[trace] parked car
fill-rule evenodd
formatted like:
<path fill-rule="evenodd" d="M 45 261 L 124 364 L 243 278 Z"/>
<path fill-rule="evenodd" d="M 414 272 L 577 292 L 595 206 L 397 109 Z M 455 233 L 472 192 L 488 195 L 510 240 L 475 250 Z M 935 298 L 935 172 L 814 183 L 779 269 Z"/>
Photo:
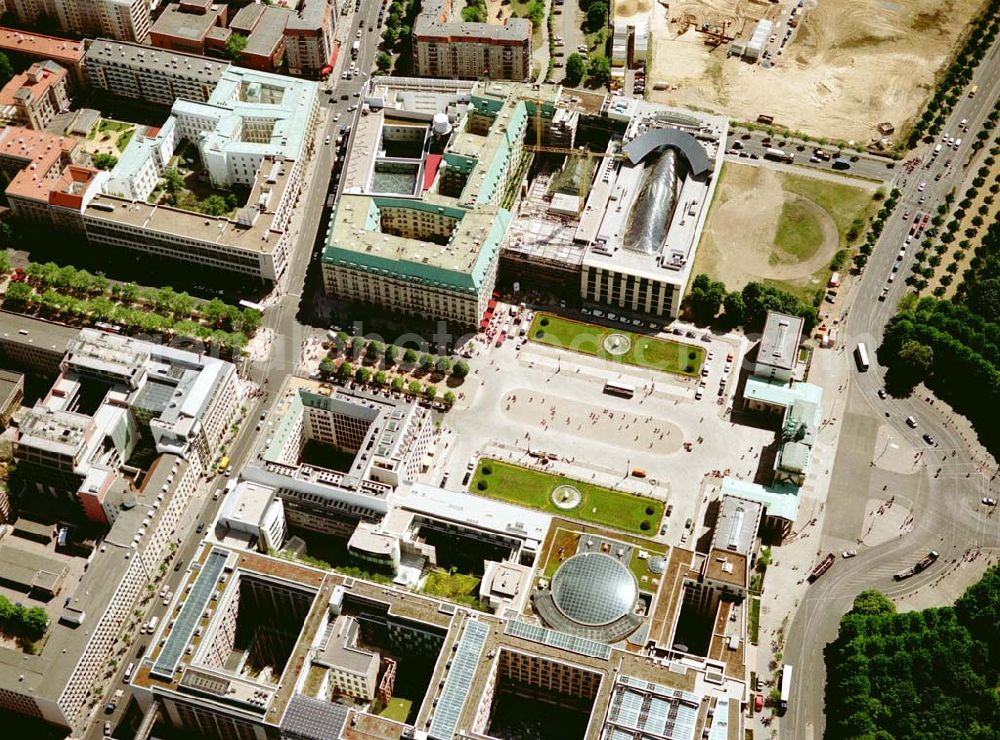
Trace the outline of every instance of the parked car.
<path fill-rule="evenodd" d="M 857 554 L 857 550 L 853 549 L 843 551 L 842 556 L 845 559 L 854 558 Z"/>
<path fill-rule="evenodd" d="M 981 501 L 982 504 L 989 506 L 995 506 L 997 503 L 997 499 L 989 497 L 984 497 Z"/>

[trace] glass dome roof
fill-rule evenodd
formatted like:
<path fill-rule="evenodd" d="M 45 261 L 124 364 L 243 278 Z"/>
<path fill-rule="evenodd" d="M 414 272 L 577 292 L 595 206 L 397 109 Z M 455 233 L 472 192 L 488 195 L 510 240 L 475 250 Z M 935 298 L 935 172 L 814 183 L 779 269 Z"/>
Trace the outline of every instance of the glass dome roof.
<path fill-rule="evenodd" d="M 607 554 L 592 552 L 578 554 L 568 559 L 554 575 L 551 584 L 552 597 L 556 605 L 565 616 L 578 623 L 591 626 L 605 625 L 615 621 L 632 611 L 638 596 L 638 588 L 634 577 L 622 563 Z"/>

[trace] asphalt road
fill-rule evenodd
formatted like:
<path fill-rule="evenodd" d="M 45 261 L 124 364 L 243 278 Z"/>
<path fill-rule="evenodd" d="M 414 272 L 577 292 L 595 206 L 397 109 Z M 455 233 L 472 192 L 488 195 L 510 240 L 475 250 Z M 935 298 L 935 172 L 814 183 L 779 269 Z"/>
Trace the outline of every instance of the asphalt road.
<path fill-rule="evenodd" d="M 735 126 L 731 131 L 727 153 L 746 161 L 751 159 L 751 154 L 762 159 L 767 148 L 776 148 L 795 156 L 794 165 L 840 174 L 888 182 L 893 179 L 902 164 L 890 158 L 845 150 L 843 156 L 848 159 L 856 159 L 847 170 L 833 169 L 833 156 L 827 161 L 809 162 L 816 149 L 822 149 L 831 154 L 839 150 L 831 145 L 821 146 L 813 142 L 803 141 L 790 136 L 770 136 L 764 131 L 751 131 Z M 765 145 L 764 140 L 769 138 L 771 143 Z"/>
<path fill-rule="evenodd" d="M 380 29 L 368 30 L 377 23 L 379 3 L 363 3 L 361 12 L 338 20 L 351 23 L 341 38 L 345 39 L 336 69 L 327 82 L 321 83 L 321 103 L 328 112 L 317 138 L 316 150 L 297 205 L 302 217 L 293 221 L 294 242 L 279 301 L 264 311 L 261 325 L 274 333 L 273 345 L 266 358 L 248 364 L 245 375 L 262 387 L 266 394 L 246 400 L 247 416 L 229 454 L 233 470 L 242 468 L 253 448 L 256 424 L 262 409 L 270 407 L 270 388 L 277 389 L 286 375 L 294 371 L 299 359 L 304 337 L 320 331 L 312 317 L 313 295 L 303 295 L 307 271 L 315 260 L 329 214 L 325 202 L 334 160 L 336 132 L 343 123 L 351 123 L 353 117 L 347 109 L 360 101 L 353 94 L 362 88 L 369 76 L 364 73 L 348 81 L 340 77 L 341 71 L 350 65 L 350 47 L 356 37 L 361 18 L 365 20 L 358 65 L 361 70 L 371 70 L 380 40 Z M 144 621 L 155 615 L 162 618 L 167 609 L 158 596 L 160 587 L 166 585 L 170 591 L 176 591 L 186 566 L 194 555 L 202 539 L 202 534 L 196 532 L 197 523 L 209 523 L 215 518 L 222 499 L 213 500 L 212 493 L 224 487 L 227 479 L 220 476 L 211 482 L 200 512 L 189 518 L 187 530 L 179 533 L 181 543 L 173 562 L 183 564 L 179 572 L 172 568 L 157 589 L 157 595 Z M 85 736 L 94 739 L 102 737 L 104 721 L 110 721 L 115 728 L 125 714 L 131 698 L 126 684 L 121 682 L 121 674 L 129 663 L 134 662 L 140 645 L 148 645 L 150 636 L 138 636 L 119 662 L 119 672 L 108 692 L 108 697 L 119 687 L 127 690 L 114 713 L 103 714 L 103 701 Z M 132 731 L 123 727 L 116 737 L 130 737 Z M 323 143 L 328 135 L 331 139 L 330 146 Z"/>
<path fill-rule="evenodd" d="M 839 621 L 859 591 L 875 588 L 892 597 L 905 595 L 928 585 L 969 548 L 1000 547 L 1000 532 L 989 509 L 978 501 L 998 484 L 979 474 L 966 443 L 958 433 L 949 412 L 916 394 L 908 399 L 878 399 L 885 375 L 874 359 L 885 325 L 908 290 L 905 284 L 917 242 L 908 249 L 895 282 L 886 282 L 917 211 L 933 213 L 952 187 L 962 192 L 973 139 L 1000 94 L 1000 46 L 997 42 L 973 77 L 980 90 L 975 98 L 961 97 L 942 133 L 957 134 L 961 118 L 970 120 L 960 151 L 930 156 L 936 142 L 919 146 L 914 155 L 922 157 L 921 166 L 908 176 L 898 164 L 895 184 L 903 193 L 894 215 L 889 219 L 864 272 L 841 330 L 841 340 L 845 343 L 844 362 L 852 362 L 852 381 L 826 513 L 820 552 L 836 551 L 850 544 L 843 511 L 863 509 L 869 496 L 893 496 L 913 513 L 914 529 L 906 535 L 870 548 L 860 548 L 856 559 L 841 560 L 809 589 L 788 630 L 783 660 L 795 666 L 790 706 L 780 722 L 780 736 L 797 740 L 823 737 L 825 723 L 823 699 L 826 676 L 822 648 L 836 637 Z M 876 452 L 869 446 L 859 451 L 850 440 L 873 439 L 873 425 L 889 424 L 894 432 L 924 451 L 924 466 L 919 473 L 903 477 L 866 466 Z M 939 551 L 940 560 L 924 572 L 901 582 L 894 581 L 891 575 L 915 563 L 932 549 Z M 868 372 L 858 372 L 851 355 L 858 342 L 866 342 L 872 363 Z M 931 448 L 920 440 L 925 432 L 935 437 L 938 446 Z M 916 431 L 905 424 L 908 415 L 918 421 Z M 884 287 L 888 289 L 885 302 L 877 300 Z"/>

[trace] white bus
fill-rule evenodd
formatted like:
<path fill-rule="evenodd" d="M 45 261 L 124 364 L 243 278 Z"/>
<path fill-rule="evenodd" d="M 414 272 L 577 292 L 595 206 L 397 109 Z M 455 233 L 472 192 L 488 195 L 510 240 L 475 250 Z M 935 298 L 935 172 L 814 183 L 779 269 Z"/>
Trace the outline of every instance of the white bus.
<path fill-rule="evenodd" d="M 864 343 L 858 343 L 855 352 L 855 358 L 859 370 L 863 372 L 869 370 L 870 364 L 866 347 Z"/>
<path fill-rule="evenodd" d="M 264 313 L 264 308 L 261 304 L 247 300 L 242 299 L 237 303 L 242 308 L 255 310 L 261 313 Z"/>
<path fill-rule="evenodd" d="M 633 385 L 619 381 L 611 380 L 607 380 L 604 388 L 604 392 L 611 395 L 616 395 L 625 398 L 632 398 L 635 392 L 635 388 Z"/>
<path fill-rule="evenodd" d="M 790 697 L 792 677 L 792 672 L 793 666 L 785 664 L 782 669 L 781 682 L 780 709 L 783 711 L 787 709 L 789 703 Z"/>

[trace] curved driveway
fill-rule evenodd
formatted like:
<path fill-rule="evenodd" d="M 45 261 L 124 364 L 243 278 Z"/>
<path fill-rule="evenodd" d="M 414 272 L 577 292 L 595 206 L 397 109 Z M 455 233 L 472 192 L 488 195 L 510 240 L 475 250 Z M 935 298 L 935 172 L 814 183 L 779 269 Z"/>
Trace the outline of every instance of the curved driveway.
<path fill-rule="evenodd" d="M 823 737 L 825 670 L 822 648 L 836 637 L 839 621 L 859 591 L 873 587 L 896 599 L 932 583 L 970 548 L 1000 548 L 1000 530 L 991 511 L 978 503 L 987 492 L 1000 490 L 995 460 L 988 460 L 978 444 L 959 433 L 959 422 L 941 402 L 932 403 L 920 389 L 909 399 L 878 399 L 884 373 L 873 359 L 885 326 L 907 288 L 904 281 L 910 270 L 914 249 L 909 247 L 894 284 L 886 282 L 916 212 L 932 213 L 950 188 L 961 190 L 969 170 L 961 166 L 971 155 L 967 142 L 960 152 L 925 163 L 910 175 L 900 171 L 895 184 L 904 192 L 894 215 L 889 219 L 857 289 L 839 338 L 846 347 L 842 361 L 854 363 L 851 354 L 858 342 L 866 342 L 873 362 L 869 372 L 853 370 L 822 538 L 824 550 L 842 549 L 860 537 L 868 498 L 892 495 L 912 512 L 914 524 L 911 533 L 878 545 L 861 548 L 858 557 L 841 562 L 808 590 L 789 627 L 783 660 L 796 667 L 791 703 L 780 723 L 781 737 L 797 740 Z M 966 142 L 971 141 L 1000 94 L 1000 44 L 998 40 L 972 79 L 981 90 L 975 99 L 962 96 L 943 131 L 956 134 L 960 118 L 970 119 Z M 915 474 L 904 476 L 871 467 L 876 428 L 887 423 L 895 435 L 911 442 L 923 451 L 923 467 Z M 899 583 L 891 575 L 915 563 L 932 548 L 940 552 L 940 560 L 923 573 Z M 922 145 L 915 154 L 928 161 L 933 145 Z M 924 432 L 936 437 L 937 447 L 930 448 L 921 441 Z M 911 414 L 919 423 L 916 432 L 907 426 L 904 419 Z M 884 303 L 877 299 L 884 286 L 890 290 Z M 922 207 L 917 201 L 924 193 L 928 198 Z M 924 192 L 917 192 L 920 182 L 928 183 Z M 954 159 L 955 167 L 946 167 L 946 160 Z"/>

